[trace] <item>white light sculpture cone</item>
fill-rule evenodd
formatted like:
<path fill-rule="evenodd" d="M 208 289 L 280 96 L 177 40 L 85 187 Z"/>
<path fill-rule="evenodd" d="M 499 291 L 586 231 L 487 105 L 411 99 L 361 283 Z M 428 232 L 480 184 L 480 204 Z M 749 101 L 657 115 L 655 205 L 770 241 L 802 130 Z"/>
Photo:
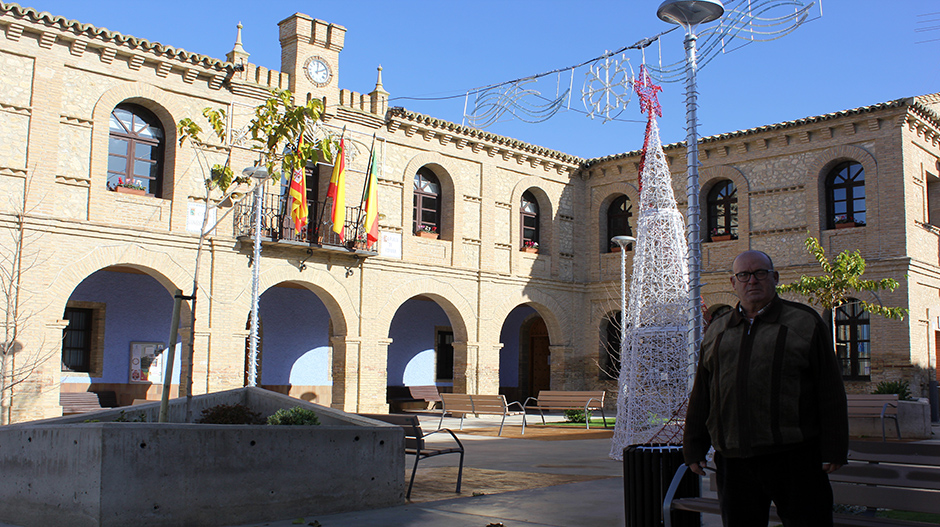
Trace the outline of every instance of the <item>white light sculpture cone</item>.
<path fill-rule="evenodd" d="M 654 117 L 652 123 L 646 160 L 641 175 L 642 186 L 638 219 L 638 230 L 629 297 L 621 348 L 621 364 L 617 405 L 617 418 L 610 457 L 621 460 L 625 446 L 646 443 L 683 404 L 688 392 L 688 269 L 684 219 L 677 208 L 671 178 Z"/>

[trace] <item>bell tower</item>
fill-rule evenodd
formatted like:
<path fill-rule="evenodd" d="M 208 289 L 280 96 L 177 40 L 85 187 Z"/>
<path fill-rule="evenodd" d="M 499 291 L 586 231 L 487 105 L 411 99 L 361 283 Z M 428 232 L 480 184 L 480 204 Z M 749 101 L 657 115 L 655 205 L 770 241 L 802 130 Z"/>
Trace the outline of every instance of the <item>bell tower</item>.
<path fill-rule="evenodd" d="M 281 48 L 281 71 L 290 75 L 289 89 L 297 96 L 297 101 L 301 103 L 307 100 L 308 96 L 312 98 L 325 99 L 325 106 L 334 105 L 338 102 L 339 88 L 339 54 L 344 46 L 346 27 L 314 19 L 302 13 L 295 13 L 279 23 L 279 37 Z"/>

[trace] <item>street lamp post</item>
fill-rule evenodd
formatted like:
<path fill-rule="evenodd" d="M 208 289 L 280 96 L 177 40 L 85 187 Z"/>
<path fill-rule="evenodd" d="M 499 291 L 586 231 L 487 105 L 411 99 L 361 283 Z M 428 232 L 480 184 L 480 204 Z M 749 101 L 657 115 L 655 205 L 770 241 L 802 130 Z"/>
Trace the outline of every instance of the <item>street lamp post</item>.
<path fill-rule="evenodd" d="M 687 62 L 686 73 L 687 177 L 687 225 L 689 288 L 688 306 L 689 314 L 689 334 L 690 383 L 697 359 L 698 351 L 702 338 L 703 319 L 701 307 L 701 238 L 700 233 L 699 172 L 697 120 L 696 51 L 696 39 L 695 30 L 699 24 L 716 20 L 724 14 L 723 4 L 717 0 L 665 0 L 657 10 L 657 16 L 664 21 L 680 25 L 685 29 L 686 35 L 684 42 Z"/>
<path fill-rule="evenodd" d="M 254 206 L 255 219 L 254 226 L 254 244 L 252 262 L 252 297 L 251 320 L 249 343 L 249 363 L 248 386 L 257 386 L 257 380 L 258 317 L 261 244 L 262 210 L 265 181 L 269 180 L 269 175 L 265 167 L 250 167 L 243 170 L 243 174 L 256 180 Z"/>
<path fill-rule="evenodd" d="M 617 244 L 620 248 L 621 260 L 620 293 L 621 305 L 620 328 L 620 357 L 621 365 L 625 355 L 625 344 L 626 296 L 625 254 L 627 249 L 627 245 L 636 241 L 635 237 L 623 235 L 611 237 L 611 241 Z"/>

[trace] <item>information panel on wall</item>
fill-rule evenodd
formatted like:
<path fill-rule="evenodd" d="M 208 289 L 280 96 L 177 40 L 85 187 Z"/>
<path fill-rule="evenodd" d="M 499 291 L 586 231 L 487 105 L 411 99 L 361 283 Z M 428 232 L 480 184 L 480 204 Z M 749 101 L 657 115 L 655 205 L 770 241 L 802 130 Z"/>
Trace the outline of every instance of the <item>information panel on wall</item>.
<path fill-rule="evenodd" d="M 146 383 L 161 384 L 164 382 L 163 373 L 163 368 L 165 344 L 161 342 L 130 342 L 130 360 L 129 383 Z"/>

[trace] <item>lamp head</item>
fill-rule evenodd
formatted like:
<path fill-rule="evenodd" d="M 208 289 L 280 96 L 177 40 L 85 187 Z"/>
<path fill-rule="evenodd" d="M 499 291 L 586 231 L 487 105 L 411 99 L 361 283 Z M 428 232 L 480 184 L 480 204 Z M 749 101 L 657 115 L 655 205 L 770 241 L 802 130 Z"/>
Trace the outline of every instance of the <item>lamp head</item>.
<path fill-rule="evenodd" d="M 253 178 L 259 181 L 263 181 L 269 178 L 269 175 L 267 171 L 264 167 L 256 166 L 251 166 L 253 167 L 248 167 L 243 170 L 243 175 Z"/>
<path fill-rule="evenodd" d="M 623 248 L 628 244 L 633 243 L 637 240 L 635 237 L 623 235 L 619 235 L 611 238 L 611 241 L 616 244 Z"/>
<path fill-rule="evenodd" d="M 721 17 L 725 9 L 719 0 L 666 0 L 658 7 L 657 16 L 663 21 L 680 25 L 687 30 L 702 23 L 714 21 Z"/>

